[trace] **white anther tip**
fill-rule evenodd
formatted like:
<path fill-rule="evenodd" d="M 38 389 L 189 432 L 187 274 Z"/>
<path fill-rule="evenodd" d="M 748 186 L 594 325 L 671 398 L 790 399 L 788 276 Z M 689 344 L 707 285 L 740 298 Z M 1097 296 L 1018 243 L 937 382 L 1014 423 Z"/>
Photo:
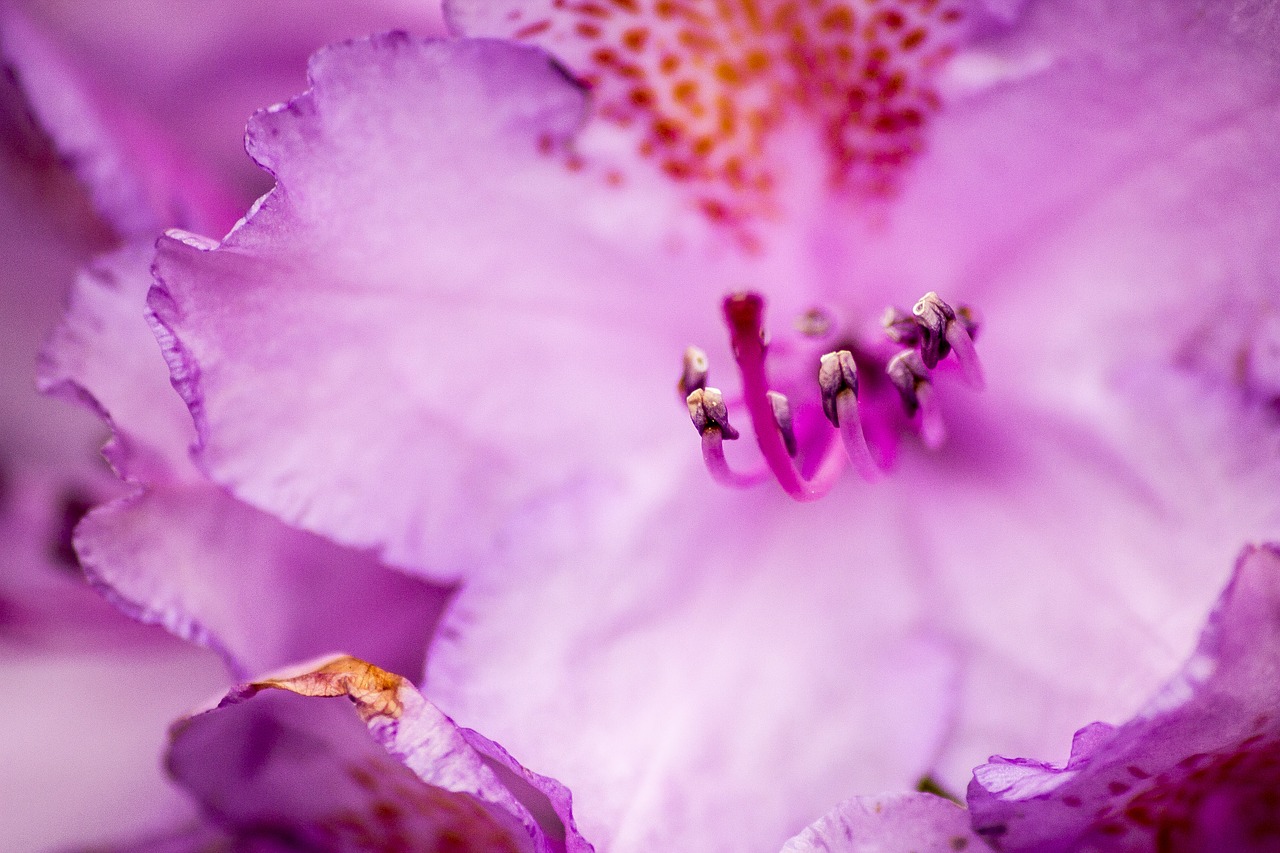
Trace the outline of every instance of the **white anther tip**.
<path fill-rule="evenodd" d="M 842 392 L 849 391 L 856 397 L 858 390 L 857 364 L 850 350 L 840 350 L 823 355 L 820 359 L 818 381 L 824 413 L 833 426 L 840 427 L 839 413 L 836 403 L 837 399 Z"/>

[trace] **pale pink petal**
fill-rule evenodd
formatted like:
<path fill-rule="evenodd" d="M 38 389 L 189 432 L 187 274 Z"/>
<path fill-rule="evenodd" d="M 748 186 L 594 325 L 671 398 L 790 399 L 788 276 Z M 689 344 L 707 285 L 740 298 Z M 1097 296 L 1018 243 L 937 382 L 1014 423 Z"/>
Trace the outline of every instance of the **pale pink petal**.
<path fill-rule="evenodd" d="M 999 850 L 1052 853 L 1086 849 L 1110 851 L 1273 851 L 1280 840 L 1276 793 L 1280 778 L 1280 730 L 1275 713 L 1280 696 L 1274 677 L 1280 658 L 1280 553 L 1273 545 L 1247 548 L 1205 629 L 1198 647 L 1179 675 L 1155 695 L 1135 718 L 1117 728 L 1098 722 L 1078 732 L 1065 768 L 1025 759 L 996 758 L 977 769 L 969 795 L 976 831 Z"/>
<path fill-rule="evenodd" d="M 955 853 L 982 850 L 983 842 L 970 829 L 968 811 L 938 796 L 920 793 L 857 798 L 844 802 L 784 845 L 781 853 Z"/>
<path fill-rule="evenodd" d="M 448 591 L 389 569 L 369 554 L 338 546 L 313 534 L 286 527 L 277 520 L 235 500 L 210 484 L 160 484 L 92 511 L 76 530 L 75 545 L 84 569 L 118 607 L 141 621 L 161 624 L 180 637 L 217 650 L 236 679 L 321 653 L 345 649 L 383 666 L 415 674 L 422 669 L 426 645 L 447 599 Z"/>
<path fill-rule="evenodd" d="M 471 43 L 424 46 L 393 38 L 321 54 L 314 67 L 315 92 L 255 123 L 251 145 L 281 185 L 221 247 L 184 235 L 165 243 L 153 309 L 170 332 L 170 364 L 199 422 L 209 471 L 255 505 L 423 570 L 471 575 L 428 682 L 442 704 L 573 788 L 587 833 L 625 851 L 696 837 L 702 848 L 788 837 L 820 808 L 852 793 L 905 786 L 932 761 L 947 669 L 934 647 L 913 659 L 922 625 L 969 651 L 959 723 L 940 770 L 951 786 L 1002 740 L 1041 746 L 1079 719 L 1127 714 L 1184 651 L 1220 577 L 1203 570 L 1249 537 L 1276 534 L 1273 299 L 1275 193 L 1255 176 L 1275 174 L 1273 23 L 1172 3 L 1149 10 L 1028 6 L 1009 28 L 993 26 L 959 60 L 926 154 L 883 220 L 854 227 L 817 206 L 777 252 L 738 262 L 741 276 L 680 260 L 654 233 L 683 235 L 664 194 L 628 182 L 612 197 L 566 177 L 561 156 L 582 112 L 578 94 L 536 54 Z M 669 388 L 685 344 L 723 338 L 711 295 L 746 285 L 777 294 L 779 329 L 816 293 L 839 303 L 852 325 L 934 288 L 979 304 L 989 391 L 976 397 L 938 385 L 951 440 L 939 454 L 906 443 L 896 473 L 874 487 L 843 485 L 815 510 L 711 488 Z M 844 649 L 858 674 L 828 671 L 830 648 Z"/>
<path fill-rule="evenodd" d="M 986 394 L 943 401 L 952 437 L 939 465 L 919 465 L 909 456 L 902 475 L 919 478 L 916 507 L 922 561 L 934 577 L 942 628 L 972 650 L 961 722 L 941 774 L 954 787 L 990 752 L 1050 755 L 1081 719 L 1125 719 L 1186 656 L 1233 555 L 1244 541 L 1280 536 L 1274 358 L 1280 199 L 1270 188 L 1280 171 L 1280 80 L 1275 74 L 1277 20 L 1271 8 L 1165 3 L 1138 9 L 1123 4 L 1027 6 L 1010 31 L 978 41 L 950 66 L 950 100 L 885 232 L 863 244 L 853 288 L 893 278 L 919 291 L 935 288 L 977 305 L 985 318 L 978 346 L 990 383 Z"/>
<path fill-rule="evenodd" d="M 249 148 L 280 184 L 221 246 L 179 235 L 162 241 L 151 305 L 163 327 L 173 375 L 197 419 L 204 468 L 244 499 L 295 523 L 358 546 L 381 546 L 388 561 L 446 577 L 465 571 L 493 549 L 510 514 L 526 504 L 611 476 L 622 450 L 630 466 L 660 445 L 687 436 L 687 427 L 664 408 L 637 414 L 630 391 L 638 384 L 668 402 L 673 367 L 686 336 L 671 304 L 703 303 L 706 291 L 678 278 L 663 245 L 670 225 L 662 194 L 640 207 L 578 181 L 563 157 L 568 138 L 582 120 L 583 94 L 540 52 L 488 42 L 420 42 L 396 35 L 321 51 L 312 62 L 313 90 L 287 106 L 258 115 L 250 127 Z"/>
<path fill-rule="evenodd" d="M 75 548 L 89 577 L 123 610 L 141 621 L 160 623 L 181 637 L 218 650 L 237 679 L 326 652 L 345 650 L 389 669 L 414 673 L 421 671 L 424 648 L 449 592 L 382 566 L 371 554 L 343 547 L 291 527 L 234 499 L 208 480 L 192 465 L 187 453 L 196 436 L 189 414 L 169 382 L 166 366 L 145 318 L 145 295 L 151 284 L 151 248 L 144 243 L 98 259 L 77 281 L 69 312 L 44 352 L 40 383 L 47 392 L 90 404 L 107 418 L 115 434 L 105 453 L 120 474 L 137 485 L 137 493 L 93 510 L 76 531 Z"/>
<path fill-rule="evenodd" d="M 923 628 L 922 601 L 908 579 L 871 568 L 902 553 L 870 553 L 875 529 L 900 523 L 892 512 L 865 495 L 841 494 L 860 510 L 855 517 L 833 502 L 797 515 L 786 498 L 727 500 L 696 466 L 650 490 L 650 506 L 618 505 L 599 493 L 532 512 L 511 535 L 508 550 L 464 588 L 442 627 L 430 659 L 426 689 L 454 718 L 489 735 L 572 789 L 580 826 L 592 842 L 612 851 L 679 849 L 710 851 L 779 847 L 822 807 L 850 793 L 913 788 L 930 765 L 952 710 L 953 659 Z"/>
<path fill-rule="evenodd" d="M 78 274 L 63 321 L 53 330 L 42 353 L 38 382 L 41 392 L 75 403 L 87 405 L 106 419 L 114 434 L 103 453 L 121 478 L 138 484 L 202 478 L 189 459 L 189 450 L 196 438 L 191 416 L 169 382 L 167 367 L 146 320 L 145 297 L 152 281 L 150 269 L 155 250 L 151 239 L 133 242 L 112 253 L 98 256 Z"/>

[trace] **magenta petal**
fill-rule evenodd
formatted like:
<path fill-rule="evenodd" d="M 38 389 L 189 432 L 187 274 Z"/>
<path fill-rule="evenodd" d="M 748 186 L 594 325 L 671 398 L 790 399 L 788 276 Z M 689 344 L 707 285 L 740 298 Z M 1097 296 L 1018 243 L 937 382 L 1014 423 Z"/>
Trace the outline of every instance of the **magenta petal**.
<path fill-rule="evenodd" d="M 503 780 L 511 772 L 542 784 L 546 782 L 503 756 L 498 762 L 468 743 L 469 733 L 453 724 L 402 678 L 350 658 L 334 658 L 255 682 L 229 695 L 218 708 L 182 721 L 175 728 L 169 764 L 174 775 L 199 799 L 213 819 L 244 839 L 267 834 L 291 843 L 338 849 L 362 845 L 378 848 L 500 850 L 591 850 L 572 830 L 566 839 L 563 825 L 542 826 Z M 335 703 L 315 697 L 347 697 L 352 703 Z"/>
<path fill-rule="evenodd" d="M 968 812 L 950 801 L 930 794 L 900 794 L 875 797 L 860 797 L 842 803 L 785 845 L 781 853 L 955 853 L 982 850 L 982 842 L 970 829 Z"/>
<path fill-rule="evenodd" d="M 1273 545 L 1248 548 L 1210 618 L 1195 652 L 1182 671 L 1133 719 L 1117 728 L 1098 722 L 1078 732 L 1065 768 L 1026 759 L 997 758 L 977 769 L 968 794 L 976 831 L 1000 850 L 1051 853 L 1089 849 L 1124 851 L 1270 851 L 1280 845 L 1276 793 L 1280 786 L 1280 685 L 1274 676 L 1280 669 L 1280 550 Z"/>

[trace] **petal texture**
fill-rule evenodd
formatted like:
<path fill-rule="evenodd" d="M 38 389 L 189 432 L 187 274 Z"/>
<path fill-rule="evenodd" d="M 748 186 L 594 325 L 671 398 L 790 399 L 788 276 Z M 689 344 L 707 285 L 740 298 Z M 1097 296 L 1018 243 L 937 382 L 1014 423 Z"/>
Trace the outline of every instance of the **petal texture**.
<path fill-rule="evenodd" d="M 928 794 L 903 794 L 891 796 L 857 798 L 843 803 L 783 846 L 782 853 L 935 853 L 950 853 L 981 849 L 982 840 L 971 832 L 967 811 L 945 799 Z"/>
<path fill-rule="evenodd" d="M 669 387 L 669 354 L 683 346 L 680 329 L 663 322 L 663 298 L 634 300 L 637 280 L 682 302 L 693 293 L 677 289 L 655 235 L 666 231 L 661 195 L 648 208 L 608 207 L 554 155 L 582 120 L 582 94 L 538 51 L 482 41 L 424 43 L 396 35 L 321 51 L 312 62 L 313 90 L 286 107 L 258 115 L 250 129 L 249 150 L 280 181 L 275 191 L 219 246 L 174 235 L 162 242 L 151 306 L 167 331 L 172 373 L 197 419 L 205 468 L 243 498 L 290 521 L 358 546 L 380 546 L 390 562 L 445 576 L 460 574 L 492 549 L 508 514 L 533 499 L 569 489 L 613 466 L 618 446 L 640 456 L 673 433 L 630 409 L 624 386 Z M 626 242 L 616 229 L 628 215 Z"/>
<path fill-rule="evenodd" d="M 953 658 L 922 626 L 924 604 L 910 580 L 867 568 L 902 555 L 869 553 L 872 530 L 903 523 L 870 500 L 853 498 L 860 510 L 853 521 L 832 504 L 798 515 L 784 497 L 762 505 L 752 496 L 727 505 L 698 468 L 672 478 L 641 507 L 601 493 L 545 507 L 512 532 L 510 548 L 483 575 L 473 576 L 446 617 L 428 667 L 427 689 L 453 717 L 488 734 L 571 788 L 583 833 L 606 850 L 722 851 L 781 846 L 820 806 L 853 792 L 912 788 L 931 762 L 952 710 Z"/>
<path fill-rule="evenodd" d="M 145 318 L 145 296 L 151 284 L 151 246 L 141 243 L 100 259 L 78 279 L 69 313 L 45 351 L 41 382 L 46 391 L 77 401 L 88 401 L 111 422 L 115 436 L 105 452 L 119 473 L 137 486 L 134 494 L 93 510 L 76 531 L 75 548 L 90 578 L 126 612 L 143 621 L 162 624 L 177 635 L 219 651 L 236 679 L 335 650 L 349 651 L 390 669 L 414 673 L 421 671 L 425 646 L 449 592 L 383 566 L 369 553 L 338 546 L 314 534 L 294 529 L 228 495 L 198 472 L 187 453 L 196 436 L 189 414 L 167 379 L 167 369 Z"/>
<path fill-rule="evenodd" d="M 891 280 L 919 293 L 932 289 L 978 306 L 984 318 L 979 347 L 990 382 L 986 394 L 943 401 L 951 434 L 948 449 L 932 461 L 904 453 L 902 476 L 918 478 L 919 559 L 936 583 L 939 628 L 970 650 L 961 723 L 940 775 L 955 786 L 986 753 L 1045 754 L 1083 719 L 1126 719 L 1190 653 L 1200 624 L 1242 543 L 1280 535 L 1271 357 L 1280 207 L 1266 177 L 1280 174 L 1274 4 L 1158 4 L 1141 9 L 1105 4 L 1025 4 L 1005 26 L 976 40 L 952 62 L 929 146 L 882 231 L 857 242 L 849 291 Z"/>
<path fill-rule="evenodd" d="M 1280 731 L 1274 713 L 1279 697 L 1274 675 L 1280 665 L 1280 552 L 1273 545 L 1247 549 L 1207 625 L 1197 649 L 1180 674 L 1160 691 L 1136 717 L 1118 728 L 1098 722 L 1077 732 L 1070 760 L 1064 768 L 1024 759 L 997 759 L 977 769 L 968 794 L 976 831 L 1000 850 L 1033 851 L 1272 850 L 1280 843 L 1280 825 L 1276 819 L 1276 792 L 1280 777 Z"/>

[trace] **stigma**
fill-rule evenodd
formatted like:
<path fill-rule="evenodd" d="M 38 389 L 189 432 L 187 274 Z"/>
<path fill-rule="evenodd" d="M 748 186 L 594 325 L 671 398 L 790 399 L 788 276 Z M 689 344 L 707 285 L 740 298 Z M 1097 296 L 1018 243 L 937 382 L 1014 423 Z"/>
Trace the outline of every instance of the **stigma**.
<path fill-rule="evenodd" d="M 891 466 L 903 434 L 914 433 L 925 447 L 935 450 L 945 444 L 946 432 L 934 385 L 948 371 L 970 387 L 981 390 L 985 380 L 974 342 L 979 328 L 975 313 L 966 306 L 952 307 L 934 292 L 926 293 L 909 312 L 890 307 L 881 318 L 882 332 L 873 339 L 836 335 L 825 321 L 821 338 L 841 341 L 835 348 L 815 351 L 809 376 L 783 378 L 791 397 L 771 384 L 768 363 L 770 343 L 765 324 L 765 300 L 755 292 L 741 292 L 724 298 L 723 313 L 741 386 L 740 397 L 730 401 L 721 390 L 709 385 L 710 367 L 706 352 L 693 346 L 686 350 L 678 387 L 701 439 L 704 461 L 713 479 L 724 486 L 750 487 L 772 478 L 795 501 L 812 501 L 827 495 L 849 467 L 865 481 L 877 481 Z M 747 473 L 732 470 L 724 453 L 723 442 L 739 439 L 740 432 L 730 424 L 731 408 L 745 413 L 763 461 L 763 470 Z"/>

